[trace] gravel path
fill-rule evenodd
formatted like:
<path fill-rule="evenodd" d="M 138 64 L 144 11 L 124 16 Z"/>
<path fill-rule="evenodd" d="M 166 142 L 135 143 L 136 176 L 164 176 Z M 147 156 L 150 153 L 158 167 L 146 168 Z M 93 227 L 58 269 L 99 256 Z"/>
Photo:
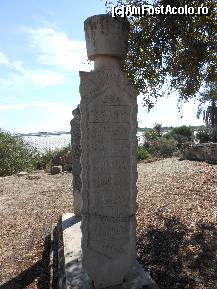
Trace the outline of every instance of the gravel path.
<path fill-rule="evenodd" d="M 150 273 L 161 288 L 174 289 L 182 289 L 186 288 L 193 289 L 217 289 L 217 166 L 199 162 L 181 161 L 175 158 L 171 158 L 147 164 L 141 163 L 138 166 L 139 177 L 138 180 L 138 186 L 139 190 L 138 199 L 139 208 L 137 214 L 137 231 L 138 235 L 137 249 L 139 256 L 139 260 Z"/>
<path fill-rule="evenodd" d="M 197 162 L 181 161 L 175 158 L 171 158 L 150 163 L 138 163 L 138 186 L 137 239 L 137 248 L 139 260 L 152 276 L 162 289 L 217 289 L 217 166 Z M 72 211 L 71 174 L 56 175 L 52 176 L 43 172 L 36 172 L 28 177 L 13 176 L 0 178 L 0 285 L 0 289 L 16 289 L 20 288 L 35 289 L 50 289 L 47 281 L 49 256 L 49 237 L 52 223 L 56 222 L 63 212 Z"/>
<path fill-rule="evenodd" d="M 52 175 L 42 172 L 36 172 L 28 177 L 24 176 L 20 177 L 16 176 L 11 176 L 0 178 L 0 272 L 0 283 L 12 280 L 0 289 L 35 288 L 49 288 L 47 279 L 49 256 L 50 235 L 52 223 L 55 223 L 63 212 L 73 211 L 71 202 L 72 200 L 72 195 L 70 190 L 72 181 L 71 174 Z"/>

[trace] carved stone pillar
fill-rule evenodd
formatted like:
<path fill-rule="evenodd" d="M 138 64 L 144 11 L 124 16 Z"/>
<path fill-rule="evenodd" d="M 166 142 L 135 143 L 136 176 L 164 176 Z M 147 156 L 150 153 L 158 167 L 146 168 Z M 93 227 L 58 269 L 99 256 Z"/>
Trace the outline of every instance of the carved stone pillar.
<path fill-rule="evenodd" d="M 81 133 L 82 197 L 83 201 L 82 214 L 82 251 L 83 257 L 82 261 L 83 267 L 96 288 L 102 288 L 123 283 L 126 275 L 130 272 L 136 261 L 136 223 L 135 219 L 137 187 L 136 188 L 137 172 L 136 152 L 137 144 L 136 132 L 137 128 L 137 98 L 138 92 L 130 86 L 126 74 L 120 70 L 120 63 L 127 53 L 127 48 L 129 24 L 125 19 L 115 19 L 108 15 L 101 15 L 88 18 L 85 22 L 85 33 L 88 58 L 94 61 L 94 71 L 88 72 L 80 72 L 81 116 Z"/>

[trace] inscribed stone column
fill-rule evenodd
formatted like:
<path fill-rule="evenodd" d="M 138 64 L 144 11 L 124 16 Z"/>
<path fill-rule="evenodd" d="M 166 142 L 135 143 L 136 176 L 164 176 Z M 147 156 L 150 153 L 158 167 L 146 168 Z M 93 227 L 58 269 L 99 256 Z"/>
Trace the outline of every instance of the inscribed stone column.
<path fill-rule="evenodd" d="M 81 141 L 80 122 L 80 107 L 78 104 L 77 108 L 72 111 L 72 113 L 74 117 L 70 122 L 71 126 L 71 137 L 72 157 L 72 164 L 73 184 L 73 201 L 74 213 L 78 215 L 80 215 L 81 211 L 82 200 L 81 195 L 81 177 L 80 179 L 81 169 L 80 158 L 81 152 L 80 139 Z"/>
<path fill-rule="evenodd" d="M 94 71 L 88 72 L 80 72 L 81 116 L 81 132 L 82 198 L 83 202 L 82 213 L 82 252 L 83 256 L 82 263 L 89 277 L 93 281 L 96 288 L 102 288 L 123 283 L 125 277 L 135 263 L 136 257 L 136 224 L 135 220 L 137 188 L 136 183 L 137 178 L 136 155 L 137 140 L 136 136 L 137 124 L 137 91 L 130 86 L 126 74 L 120 70 L 120 63 L 126 55 L 129 29 L 129 23 L 124 18 L 115 19 L 108 15 L 99 15 L 88 18 L 85 22 L 85 34 L 88 58 L 94 61 Z"/>

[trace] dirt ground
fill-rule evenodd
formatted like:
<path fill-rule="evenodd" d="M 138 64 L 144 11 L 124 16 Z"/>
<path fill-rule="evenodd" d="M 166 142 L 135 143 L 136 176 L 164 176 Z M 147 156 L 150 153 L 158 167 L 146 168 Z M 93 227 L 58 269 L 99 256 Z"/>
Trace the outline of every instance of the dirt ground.
<path fill-rule="evenodd" d="M 161 289 L 217 289 L 217 165 L 186 161 L 180 161 L 176 158 L 172 158 L 149 163 L 142 162 L 138 164 L 138 196 L 137 229 L 137 252 L 139 261 L 155 280 Z M 49 289 L 49 253 L 51 225 L 58 220 L 63 212 L 73 212 L 71 190 L 72 178 L 70 173 L 52 176 L 44 172 L 36 172 L 28 176 L 12 176 L 0 178 L 0 289 Z"/>
<path fill-rule="evenodd" d="M 45 289 L 49 288 L 49 281 L 47 277 L 49 274 L 49 254 L 51 226 L 55 223 L 63 212 L 73 211 L 72 204 L 72 195 L 71 191 L 72 179 L 71 174 L 67 173 L 58 175 L 51 175 L 42 171 L 38 171 L 28 177 L 24 176 L 20 177 L 16 176 L 11 176 L 0 178 L 0 272 L 0 284 L 4 282 L 4 285 L 0 286 L 1 289 L 34 288 L 41 288 Z"/>

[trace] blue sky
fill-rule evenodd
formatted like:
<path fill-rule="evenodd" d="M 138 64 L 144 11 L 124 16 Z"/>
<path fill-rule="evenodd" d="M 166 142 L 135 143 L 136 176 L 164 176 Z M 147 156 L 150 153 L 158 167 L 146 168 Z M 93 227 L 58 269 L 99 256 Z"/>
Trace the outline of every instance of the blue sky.
<path fill-rule="evenodd" d="M 0 129 L 16 132 L 30 132 L 41 131 L 70 130 L 69 123 L 72 117 L 72 111 L 80 101 L 79 90 L 79 70 L 91 70 L 92 66 L 87 63 L 83 24 L 86 18 L 93 15 L 105 13 L 104 0 L 82 0 L 78 1 L 68 0 L 8 0 L 1 2 L 0 15 Z M 161 123 L 165 126 L 173 126 L 185 124 L 190 125 L 200 125 L 204 122 L 195 118 L 197 106 L 191 102 L 183 106 L 183 119 L 179 118 L 176 106 L 178 97 L 174 94 L 169 98 L 160 99 L 154 109 L 148 114 L 142 104 L 142 94 L 138 98 L 139 109 L 138 120 L 140 127 L 150 127 L 157 123 Z"/>

